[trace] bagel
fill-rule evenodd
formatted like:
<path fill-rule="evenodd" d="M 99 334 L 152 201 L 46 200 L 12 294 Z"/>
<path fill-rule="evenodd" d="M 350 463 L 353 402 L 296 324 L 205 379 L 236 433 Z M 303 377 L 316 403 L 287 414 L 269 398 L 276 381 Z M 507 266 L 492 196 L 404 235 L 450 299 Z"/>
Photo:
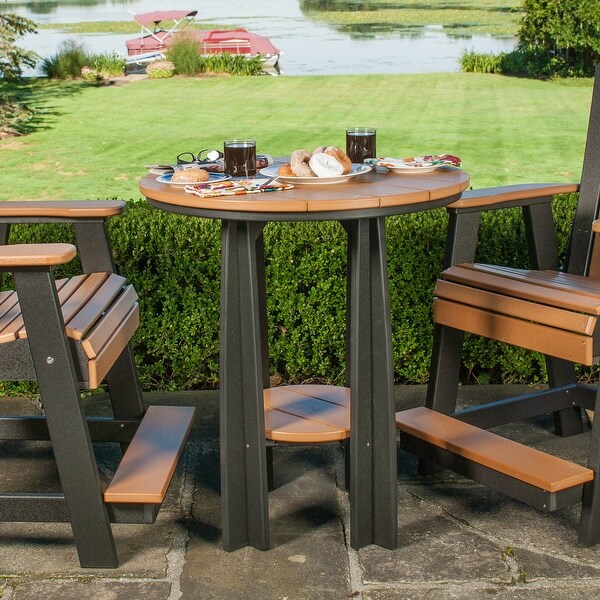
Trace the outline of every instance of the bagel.
<path fill-rule="evenodd" d="M 326 146 L 318 146 L 318 147 L 314 149 L 313 154 L 325 152 L 326 148 Z"/>
<path fill-rule="evenodd" d="M 313 154 L 309 162 L 310 167 L 318 177 L 333 177 L 342 175 L 344 168 L 340 161 L 334 156 L 322 152 Z"/>
<path fill-rule="evenodd" d="M 206 170 L 198 168 L 192 168 L 190 169 L 178 170 L 173 173 L 171 181 L 179 183 L 192 183 L 208 181 L 210 177 L 209 173 Z"/>
<path fill-rule="evenodd" d="M 295 175 L 289 163 L 288 163 L 281 165 L 278 170 L 278 175 L 281 176 L 290 177 L 294 177 Z"/>
<path fill-rule="evenodd" d="M 352 168 L 352 162 L 348 156 L 338 147 L 334 146 L 330 146 L 325 149 L 325 154 L 335 157 L 343 166 L 343 174 L 347 174 L 351 172 Z"/>
<path fill-rule="evenodd" d="M 294 174 L 299 177 L 315 177 L 315 174 L 309 165 L 311 154 L 307 150 L 301 149 L 302 150 L 297 150 L 292 153 L 290 159 L 290 165 Z"/>

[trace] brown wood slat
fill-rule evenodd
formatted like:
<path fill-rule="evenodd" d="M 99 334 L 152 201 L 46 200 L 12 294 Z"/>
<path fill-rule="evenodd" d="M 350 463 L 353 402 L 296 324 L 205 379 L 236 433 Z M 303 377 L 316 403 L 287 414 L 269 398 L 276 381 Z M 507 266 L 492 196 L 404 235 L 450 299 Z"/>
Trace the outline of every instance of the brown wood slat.
<path fill-rule="evenodd" d="M 22 201 L 4 201 L 0 203 L 0 217 L 26 217 L 34 219 L 38 217 L 90 218 L 104 218 L 122 213 L 125 207 L 125 202 L 116 200 L 84 201 L 35 201 L 26 200 Z"/>
<path fill-rule="evenodd" d="M 83 290 L 79 298 L 74 298 L 73 305 L 78 299 L 82 302 L 77 305 L 77 310 L 69 320 L 65 320 L 67 333 L 68 336 L 78 340 L 85 336 L 111 304 L 117 296 L 122 291 L 125 278 L 115 274 L 100 273 L 94 275 L 103 275 L 104 279 L 100 277 L 94 281 L 96 285 L 85 290 Z"/>
<path fill-rule="evenodd" d="M 568 184 L 556 183 L 550 183 L 546 184 L 521 184 L 509 186 L 504 186 L 479 190 L 470 190 L 464 193 L 461 199 L 449 205 L 448 208 L 459 209 L 471 208 L 490 206 L 501 203 L 557 195 L 555 194 L 571 193 L 579 190 L 579 184 L 575 183 Z"/>
<path fill-rule="evenodd" d="M 120 354 L 131 339 L 139 325 L 139 305 L 136 303 L 129 313 L 114 331 L 110 338 L 101 349 L 93 349 L 85 340 L 81 343 L 84 350 L 89 357 L 88 351 L 96 356 L 90 358 L 88 365 L 89 389 L 96 389 L 100 384 Z"/>
<path fill-rule="evenodd" d="M 44 243 L 42 244 L 18 244 L 0 245 L 0 266 L 7 268 L 27 266 L 53 266 L 68 263 L 76 256 L 76 249 L 74 245 L 63 243 Z"/>
<path fill-rule="evenodd" d="M 589 277 L 595 279 L 600 279 L 600 245 L 598 242 L 598 235 L 594 235 L 592 242 L 592 247 L 590 251 L 588 274 Z M 598 219 L 592 222 L 592 229 L 596 234 L 600 234 L 600 221 Z"/>
<path fill-rule="evenodd" d="M 592 338 L 563 330 L 502 315 L 492 313 L 469 306 L 437 298 L 434 302 L 434 322 L 486 337 L 559 358 L 588 365 L 594 364 L 594 346 Z"/>
<path fill-rule="evenodd" d="M 16 301 L 13 305 L 4 312 L 0 320 L 0 343 L 5 343 L 13 341 L 18 338 L 18 334 L 23 325 L 20 306 Z M 15 292 L 15 300 L 17 300 Z"/>
<path fill-rule="evenodd" d="M 284 442 L 313 443 L 344 440 L 350 436 L 350 389 L 343 387 L 316 385 L 300 385 L 298 386 L 285 386 L 264 390 L 265 416 L 265 434 L 267 439 Z"/>
<path fill-rule="evenodd" d="M 2 333 L 0 336 L 0 343 L 9 342 L 19 338 L 25 338 L 26 334 L 19 304 L 17 304 L 7 316 L 7 320 L 12 318 L 12 321 L 5 326 L 0 323 L 0 329 Z M 63 279 L 55 281 L 55 286 L 59 295 L 59 301 L 65 287 L 71 281 L 68 279 Z"/>
<path fill-rule="evenodd" d="M 67 326 L 67 332 L 70 336 L 68 324 L 73 318 L 90 300 L 102 285 L 109 277 L 109 273 L 90 273 L 73 292 L 69 298 L 61 302 L 61 309 L 64 321 Z M 76 335 L 71 335 L 77 340 Z"/>
<path fill-rule="evenodd" d="M 592 335 L 598 318 L 577 312 L 572 312 L 487 291 L 438 279 L 434 293 L 437 297 L 472 306 L 517 318 L 531 321 L 586 335 Z"/>
<path fill-rule="evenodd" d="M 0 305 L 0 343 L 12 341 L 17 338 L 17 334 L 12 328 L 8 329 L 10 325 L 16 317 L 20 315 L 20 308 L 18 305 L 18 298 L 16 292 L 12 291 L 3 292 L 2 301 Z"/>
<path fill-rule="evenodd" d="M 93 327 L 86 337 L 85 346 L 91 350 L 86 352 L 90 358 L 95 358 L 110 338 L 117 327 L 127 316 L 131 310 L 137 303 L 138 297 L 136 292 L 132 285 L 129 285 L 113 304 L 109 308 L 106 313 Z M 94 355 L 91 355 L 92 351 Z"/>
<path fill-rule="evenodd" d="M 451 417 L 423 407 L 397 412 L 396 423 L 400 430 L 436 446 L 549 492 L 556 492 L 592 481 L 594 477 L 593 471 L 574 463 L 545 453 L 487 431 L 462 422 Z"/>
<path fill-rule="evenodd" d="M 533 283 L 524 276 L 518 280 L 501 274 L 474 268 L 474 265 L 463 264 L 451 267 L 442 273 L 442 278 L 450 281 L 520 298 L 565 309 L 578 311 L 594 315 L 600 314 L 600 296 L 593 297 L 586 293 L 577 293 L 571 290 L 561 289 Z"/>
<path fill-rule="evenodd" d="M 461 265 L 463 267 L 474 271 L 487 273 L 517 281 L 533 281 L 538 285 L 557 291 L 573 292 L 577 294 L 582 294 L 591 298 L 600 298 L 600 281 L 583 276 L 551 270 L 527 270 L 510 267 L 490 265 L 476 263 Z"/>
<path fill-rule="evenodd" d="M 10 301 L 10 300 L 15 294 L 16 293 L 12 290 L 9 290 L 5 291 L 1 291 L 0 294 L 0 315 L 2 314 L 3 310 L 3 306 L 5 302 Z"/>
<path fill-rule="evenodd" d="M 128 447 L 110 484 L 104 493 L 104 501 L 108 503 L 143 503 L 162 504 L 188 435 L 192 427 L 195 411 L 194 407 L 164 406 L 150 406 L 147 411 L 135 435 Z"/>
<path fill-rule="evenodd" d="M 583 276 L 551 270 L 537 271 L 539 270 L 525 270 L 501 266 L 494 267 L 487 265 L 481 265 L 475 264 L 476 268 L 486 267 L 502 276 L 518 280 L 529 280 L 534 281 L 538 284 L 555 290 L 566 291 L 572 291 L 578 294 L 583 294 L 595 298 L 600 298 L 600 281 Z"/>
<path fill-rule="evenodd" d="M 66 321 L 76 308 L 86 301 L 89 296 L 101 283 L 109 275 L 105 273 L 94 273 L 78 275 L 68 279 L 60 280 L 60 285 L 56 284 L 61 311 L 63 315 L 63 320 Z M 18 333 L 19 339 L 27 339 L 27 334 L 26 329 L 23 324 L 22 317 L 20 317 L 21 327 Z"/>

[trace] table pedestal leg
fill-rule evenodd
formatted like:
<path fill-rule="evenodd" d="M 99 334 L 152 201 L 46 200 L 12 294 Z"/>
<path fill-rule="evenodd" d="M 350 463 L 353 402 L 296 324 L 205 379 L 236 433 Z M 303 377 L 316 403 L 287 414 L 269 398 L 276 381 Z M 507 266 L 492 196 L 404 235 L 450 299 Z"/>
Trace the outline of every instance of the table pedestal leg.
<path fill-rule="evenodd" d="M 357 549 L 372 543 L 393 549 L 397 546 L 397 486 L 395 410 L 393 376 L 392 344 L 387 267 L 387 260 L 384 218 L 354 220 L 344 224 L 349 237 L 348 286 L 348 328 L 347 385 L 351 387 L 350 490 L 351 522 L 351 546 Z"/>
<path fill-rule="evenodd" d="M 267 481 L 263 397 L 266 348 L 261 326 L 264 320 L 264 295 L 265 291 L 262 240 L 263 223 L 223 221 L 222 234 L 220 395 L 221 492 L 223 548 L 229 551 L 248 545 L 264 550 L 269 548 Z"/>

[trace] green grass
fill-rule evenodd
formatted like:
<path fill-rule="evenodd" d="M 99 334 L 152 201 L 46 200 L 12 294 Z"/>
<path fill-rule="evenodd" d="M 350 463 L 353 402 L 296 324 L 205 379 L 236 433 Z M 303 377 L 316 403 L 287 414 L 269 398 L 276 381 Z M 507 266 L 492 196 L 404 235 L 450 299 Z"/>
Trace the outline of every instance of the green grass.
<path fill-rule="evenodd" d="M 18 89 L 21 99 L 39 108 L 35 130 L 27 136 L 0 140 L 0 199 L 50 198 L 81 199 L 117 197 L 125 199 L 139 197 L 138 182 L 146 164 L 172 162 L 179 152 L 222 147 L 223 138 L 237 136 L 257 138 L 259 152 L 281 155 L 298 148 L 329 144 L 343 145 L 345 126 L 375 126 L 378 130 L 378 155 L 405 156 L 445 151 L 462 156 L 464 168 L 471 174 L 474 187 L 533 181 L 570 181 L 579 179 L 591 93 L 591 80 L 546 82 L 479 74 L 446 73 L 442 74 L 349 76 L 177 78 L 168 80 L 145 80 L 123 85 L 96 86 L 80 82 L 32 81 Z M 0 93 L 17 89 L 0 83 Z"/>
<path fill-rule="evenodd" d="M 320 0 L 302 0 L 301 5 L 307 14 L 316 19 L 321 20 L 341 30 L 368 34 L 370 28 L 380 31 L 417 30 L 424 26 L 438 25 L 443 26 L 445 31 L 458 35 L 486 34 L 503 35 L 516 35 L 522 13 L 520 0 L 460 0 L 452 2 L 448 0 L 430 0 L 426 3 L 421 0 L 372 0 L 366 3 L 360 2 L 361 10 L 352 10 L 353 2 L 346 0 L 330 0 L 328 6 L 329 10 L 314 10 L 314 5 L 320 6 Z"/>

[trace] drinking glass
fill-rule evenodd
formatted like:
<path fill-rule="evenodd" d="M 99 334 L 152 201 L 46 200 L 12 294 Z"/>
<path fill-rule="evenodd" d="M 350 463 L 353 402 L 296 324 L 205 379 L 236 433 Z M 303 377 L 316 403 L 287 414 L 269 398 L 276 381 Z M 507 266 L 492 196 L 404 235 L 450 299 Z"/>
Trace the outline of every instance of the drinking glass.
<path fill-rule="evenodd" d="M 256 174 L 256 141 L 252 139 L 229 139 L 224 141 L 224 173 L 236 177 L 254 177 Z"/>
<path fill-rule="evenodd" d="M 353 163 L 362 163 L 366 158 L 376 158 L 376 129 L 369 127 L 355 127 L 346 129 L 346 153 Z"/>

